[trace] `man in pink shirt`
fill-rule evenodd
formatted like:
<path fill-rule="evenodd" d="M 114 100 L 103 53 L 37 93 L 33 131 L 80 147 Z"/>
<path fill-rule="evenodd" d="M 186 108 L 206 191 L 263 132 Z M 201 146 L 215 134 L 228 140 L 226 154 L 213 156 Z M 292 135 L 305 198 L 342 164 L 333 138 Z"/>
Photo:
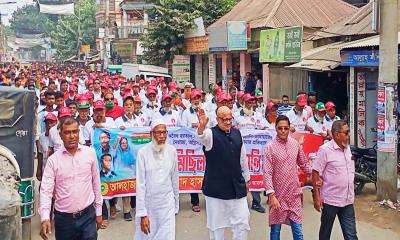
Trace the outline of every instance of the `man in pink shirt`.
<path fill-rule="evenodd" d="M 314 207 L 319 213 L 322 209 L 321 224 L 319 234 L 319 239 L 326 240 L 330 239 L 332 228 L 337 214 L 344 238 L 345 239 L 357 240 L 354 206 L 354 176 L 355 164 L 351 157 L 351 153 L 349 145 L 349 127 L 345 121 L 341 120 L 333 121 L 332 130 L 333 139 L 321 146 L 313 163 L 313 173 L 312 173 L 314 193 L 313 192 Z M 322 187 L 317 186 L 322 182 Z"/>
<path fill-rule="evenodd" d="M 40 206 L 39 211 L 41 219 L 41 229 L 40 234 L 44 240 L 48 240 L 51 233 L 50 214 L 52 203 L 52 198 L 54 198 L 54 216 L 55 236 L 57 240 L 62 240 L 81 239 L 92 240 L 97 239 L 97 230 L 100 226 L 102 221 L 102 198 L 101 193 L 99 171 L 97 158 L 94 149 L 79 144 L 79 123 L 74 119 L 69 117 L 60 122 L 60 135 L 63 141 L 64 145 L 49 158 L 43 173 L 40 192 Z"/>

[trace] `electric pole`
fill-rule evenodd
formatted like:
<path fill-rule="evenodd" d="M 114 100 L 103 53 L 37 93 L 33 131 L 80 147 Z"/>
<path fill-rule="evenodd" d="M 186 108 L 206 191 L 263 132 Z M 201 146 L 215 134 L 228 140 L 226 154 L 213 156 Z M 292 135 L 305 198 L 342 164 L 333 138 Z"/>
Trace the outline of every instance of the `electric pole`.
<path fill-rule="evenodd" d="M 397 170 L 398 148 L 397 104 L 398 100 L 398 51 L 398 0 L 381 0 L 379 4 L 380 8 L 380 20 L 379 67 L 379 76 L 378 81 L 379 87 L 385 92 L 385 100 L 384 105 L 385 111 L 382 115 L 384 118 L 385 125 L 380 132 L 378 130 L 378 157 L 377 161 L 378 165 L 377 180 L 377 195 L 379 200 L 388 199 L 397 202 L 397 183 L 398 179 Z M 390 150 L 381 151 L 379 148 L 379 142 L 382 141 L 382 133 L 385 140 L 385 144 L 391 145 Z"/>

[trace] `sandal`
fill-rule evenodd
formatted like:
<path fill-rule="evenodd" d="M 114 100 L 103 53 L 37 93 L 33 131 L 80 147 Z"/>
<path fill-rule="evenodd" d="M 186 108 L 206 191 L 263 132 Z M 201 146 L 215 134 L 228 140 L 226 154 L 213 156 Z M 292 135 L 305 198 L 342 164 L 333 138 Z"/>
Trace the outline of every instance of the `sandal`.
<path fill-rule="evenodd" d="M 101 224 L 101 229 L 106 229 L 108 226 L 108 220 L 103 220 Z"/>
<path fill-rule="evenodd" d="M 199 205 L 193 205 L 192 207 L 192 211 L 195 212 L 200 212 L 200 210 L 201 210 Z"/>
<path fill-rule="evenodd" d="M 110 217 L 113 219 L 115 219 L 117 214 L 117 210 L 115 206 L 114 207 L 110 207 Z"/>

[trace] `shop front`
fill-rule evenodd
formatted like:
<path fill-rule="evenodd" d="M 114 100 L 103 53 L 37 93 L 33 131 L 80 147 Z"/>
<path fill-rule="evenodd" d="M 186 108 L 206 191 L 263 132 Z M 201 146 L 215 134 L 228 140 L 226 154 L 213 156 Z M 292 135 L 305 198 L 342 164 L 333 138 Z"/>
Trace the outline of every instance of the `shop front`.
<path fill-rule="evenodd" d="M 242 21 L 227 21 L 226 23 L 208 30 L 209 31 L 209 69 L 210 83 L 215 82 L 221 85 L 224 90 L 227 86 L 227 81 L 231 79 L 233 80 L 235 86 L 239 89 L 244 89 L 246 72 L 251 72 L 251 61 L 250 54 L 247 53 L 248 45 L 248 28 L 246 22 Z"/>
<path fill-rule="evenodd" d="M 350 67 L 349 82 L 349 103 L 351 138 L 351 144 L 363 148 L 367 148 L 376 147 L 380 150 L 389 152 L 395 149 L 396 140 L 397 134 L 395 121 L 398 110 L 393 105 L 391 111 L 385 112 L 388 108 L 386 99 L 398 96 L 398 90 L 395 85 L 393 87 L 380 84 L 378 80 L 379 74 L 379 49 L 367 48 L 342 49 L 341 53 L 341 65 Z"/>

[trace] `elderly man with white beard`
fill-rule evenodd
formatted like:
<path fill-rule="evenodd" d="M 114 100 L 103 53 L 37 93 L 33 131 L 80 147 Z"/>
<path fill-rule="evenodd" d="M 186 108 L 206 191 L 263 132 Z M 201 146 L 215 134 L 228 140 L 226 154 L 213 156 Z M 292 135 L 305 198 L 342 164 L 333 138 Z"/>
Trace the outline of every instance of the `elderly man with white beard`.
<path fill-rule="evenodd" d="M 178 212 L 179 208 L 179 189 L 177 153 L 175 147 L 167 143 L 167 139 L 168 133 L 165 122 L 161 119 L 157 119 L 152 122 L 151 131 L 152 141 L 138 151 L 137 157 L 136 184 L 137 188 L 136 219 L 136 227 L 135 240 L 175 240 L 175 216 Z"/>

